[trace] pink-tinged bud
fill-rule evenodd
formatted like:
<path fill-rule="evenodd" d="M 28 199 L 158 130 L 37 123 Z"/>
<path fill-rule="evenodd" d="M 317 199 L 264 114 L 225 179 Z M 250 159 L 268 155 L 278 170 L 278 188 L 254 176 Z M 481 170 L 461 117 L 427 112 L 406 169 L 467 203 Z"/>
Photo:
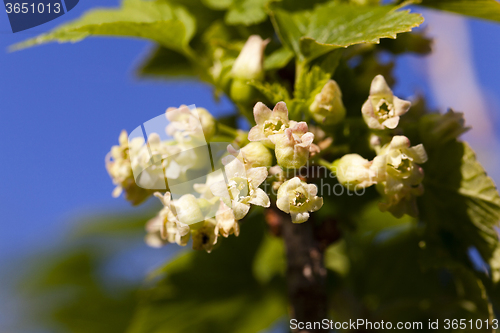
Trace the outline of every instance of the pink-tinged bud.
<path fill-rule="evenodd" d="M 306 122 L 300 122 L 293 127 L 285 129 L 284 133 L 270 136 L 270 140 L 275 144 L 275 153 L 278 164 L 284 168 L 291 169 L 297 169 L 305 165 L 308 161 L 311 150 L 314 151 L 317 146 L 313 145 L 314 135 L 310 132 L 308 132 L 308 128 Z"/>

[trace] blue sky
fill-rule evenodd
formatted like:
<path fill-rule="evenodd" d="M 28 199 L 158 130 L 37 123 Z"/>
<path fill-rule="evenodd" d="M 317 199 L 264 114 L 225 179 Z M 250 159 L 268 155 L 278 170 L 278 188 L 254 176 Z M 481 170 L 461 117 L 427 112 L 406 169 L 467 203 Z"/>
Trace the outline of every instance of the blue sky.
<path fill-rule="evenodd" d="M 232 109 L 227 99 L 217 104 L 213 99 L 211 89 L 201 83 L 187 82 L 144 81 L 134 78 L 133 70 L 151 46 L 149 42 L 126 39 L 91 39 L 75 44 L 52 44 L 9 54 L 5 50 L 9 45 L 28 38 L 79 15 L 86 10 L 98 6 L 116 6 L 117 0 L 82 0 L 74 10 L 52 22 L 25 32 L 12 34 L 5 14 L 0 14 L 0 123 L 2 129 L 0 175 L 0 266 L 40 247 L 59 242 L 81 217 L 100 211 L 121 211 L 133 209 L 122 198 L 114 199 L 110 195 L 113 187 L 104 167 L 104 156 L 115 143 L 122 129 L 132 130 L 140 124 L 164 112 L 167 107 L 183 104 L 202 106 L 216 114 L 227 113 Z M 472 53 L 479 83 L 486 93 L 490 113 L 497 129 L 499 123 L 500 105 L 494 104 L 500 95 L 500 25 L 469 19 L 468 24 L 472 38 Z M 425 77 L 420 70 L 421 62 L 410 56 L 398 61 L 397 74 L 400 79 L 396 91 L 403 95 L 413 95 L 416 89 L 430 91 Z"/>

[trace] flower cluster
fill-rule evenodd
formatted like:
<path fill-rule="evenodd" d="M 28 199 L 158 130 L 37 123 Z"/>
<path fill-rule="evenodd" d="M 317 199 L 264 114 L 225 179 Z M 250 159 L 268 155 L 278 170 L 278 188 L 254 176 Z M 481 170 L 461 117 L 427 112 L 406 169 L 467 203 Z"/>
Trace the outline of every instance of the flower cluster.
<path fill-rule="evenodd" d="M 165 129 L 165 133 L 169 138 L 162 140 L 159 134 L 154 132 L 149 134 L 146 143 L 142 135 L 138 137 L 129 138 L 126 131 L 122 131 L 119 138 L 119 145 L 113 147 L 106 157 L 106 168 L 116 187 L 112 195 L 117 198 L 123 191 L 126 199 L 137 205 L 154 193 L 153 189 L 168 189 L 165 179 L 178 180 L 185 178 L 187 169 L 198 167 L 201 157 L 197 153 L 195 149 L 206 142 L 215 133 L 215 121 L 213 117 L 207 110 L 200 108 L 192 110 L 183 105 L 179 108 L 167 108 L 165 123 L 169 122 Z"/>
<path fill-rule="evenodd" d="M 168 123 L 164 129 L 168 140 L 161 140 L 157 133 L 150 134 L 147 142 L 138 138 L 129 139 L 126 132 L 122 132 L 119 139 L 120 145 L 114 146 L 108 155 L 106 164 L 108 171 L 117 187 L 113 193 L 117 197 L 123 190 L 127 199 L 138 204 L 153 193 L 163 203 L 163 208 L 147 224 L 146 242 L 153 247 L 159 247 L 171 242 L 184 246 L 192 239 L 193 248 L 210 252 L 221 237 L 238 236 L 240 232 L 240 222 L 249 212 L 252 206 L 271 207 L 271 198 L 260 186 L 267 181 L 276 192 L 276 208 L 290 215 L 291 223 L 304 223 L 310 218 L 310 213 L 319 210 L 323 204 L 316 185 L 307 183 L 306 177 L 288 176 L 304 166 L 323 149 L 327 151 L 334 143 L 320 127 L 289 119 L 288 108 L 284 102 L 278 102 L 272 110 L 259 101 L 253 108 L 255 124 L 247 134 L 235 131 L 232 144 L 228 145 L 223 156 L 219 156 L 222 168 L 206 175 L 203 181 L 189 182 L 188 170 L 199 168 L 209 158 L 198 156 L 194 148 L 206 145 L 217 133 L 218 124 L 209 112 L 203 108 L 191 109 L 185 106 L 167 109 L 166 116 Z M 409 110 L 410 103 L 395 97 L 382 76 L 376 76 L 372 83 L 369 97 L 362 109 L 364 120 L 373 133 L 372 144 L 378 155 L 370 161 L 357 154 L 347 154 L 333 163 L 339 183 L 351 189 L 368 187 L 374 185 L 383 198 L 379 208 L 398 217 L 404 214 L 416 216 L 417 212 L 415 197 L 422 194 L 423 169 L 418 165 L 428 160 L 423 145 L 411 146 L 408 138 L 399 135 L 391 137 L 391 131 L 381 132 L 382 128 L 393 129 L 398 125 L 400 116 Z M 334 125 L 344 118 L 345 112 L 339 86 L 333 81 L 329 81 L 315 98 L 309 110 L 319 126 L 326 124 Z M 170 189 L 167 181 L 160 193 L 150 189 L 159 189 L 157 181 L 167 179 L 188 184 L 191 192 L 180 194 Z M 237 142 L 249 142 L 240 149 L 235 148 Z"/>
<path fill-rule="evenodd" d="M 422 144 L 411 147 L 409 138 L 399 135 L 393 136 L 387 144 L 381 146 L 381 138 L 391 137 L 386 132 L 378 135 L 372 135 L 371 142 L 372 146 L 376 147 L 377 155 L 371 162 L 356 154 L 350 154 L 346 155 L 334 163 L 335 170 L 340 183 L 349 188 L 358 187 L 363 188 L 376 185 L 377 190 L 385 200 L 378 205 L 382 211 L 388 211 L 398 218 L 406 214 L 416 217 L 418 213 L 415 197 L 423 194 L 422 181 L 424 177 L 423 169 L 418 165 L 427 162 L 427 154 Z M 393 129 L 397 127 L 400 116 L 407 112 L 411 104 L 394 96 L 383 77 L 379 74 L 372 82 L 369 98 L 363 106 L 362 111 L 364 119 L 369 128 L 379 130 L 386 128 Z"/>

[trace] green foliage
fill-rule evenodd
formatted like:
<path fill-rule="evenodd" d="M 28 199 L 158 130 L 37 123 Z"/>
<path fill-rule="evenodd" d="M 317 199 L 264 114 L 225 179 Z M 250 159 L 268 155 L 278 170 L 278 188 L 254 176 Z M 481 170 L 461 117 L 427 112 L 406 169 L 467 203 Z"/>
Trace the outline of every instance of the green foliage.
<path fill-rule="evenodd" d="M 274 237 L 267 234 L 264 238 L 261 245 L 256 254 L 253 264 L 253 272 L 256 279 L 262 283 L 268 283 L 271 279 L 277 275 L 283 276 L 286 268 L 285 251 L 283 240 L 278 237 Z"/>
<path fill-rule="evenodd" d="M 136 305 L 136 292 L 140 281 L 129 281 L 118 279 L 103 273 L 114 259 L 130 251 L 131 245 L 141 244 L 144 225 L 150 214 L 118 214 L 103 216 L 86 220 L 72 235 L 68 236 L 66 243 L 60 245 L 51 252 L 36 255 L 28 261 L 31 265 L 19 283 L 20 294 L 29 300 L 29 307 L 23 310 L 24 325 L 33 326 L 38 330 L 44 326 L 50 331 L 63 328 L 66 332 L 85 333 L 91 332 L 100 333 L 123 333 L 128 326 Z"/>
<path fill-rule="evenodd" d="M 225 0 L 221 1 L 215 0 L 203 0 L 204 3 L 210 8 L 217 10 L 226 10 L 225 18 L 225 22 L 230 25 L 236 25 L 240 24 L 245 25 L 251 25 L 259 23 L 263 21 L 267 18 L 265 7 L 269 0 Z"/>
<path fill-rule="evenodd" d="M 140 76 L 163 77 L 175 77 L 179 76 L 188 77 L 194 76 L 196 72 L 193 68 L 192 64 L 181 54 L 164 47 L 156 46 L 140 66 L 138 73 Z"/>
<path fill-rule="evenodd" d="M 458 264 L 452 267 L 429 267 L 427 263 L 428 257 L 422 247 L 424 236 L 423 230 L 410 218 L 397 219 L 388 213 L 381 213 L 376 205 L 369 205 L 356 215 L 357 226 L 355 230 L 344 229 L 343 240 L 329 247 L 325 255 L 325 266 L 332 271 L 331 286 L 331 306 L 332 316 L 337 320 L 342 321 L 354 318 L 361 318 L 371 321 L 389 321 L 393 323 L 401 321 L 423 322 L 423 331 L 430 331 L 426 326 L 429 320 L 457 318 L 472 319 L 488 319 L 493 315 L 482 283 L 468 268 Z"/>
<path fill-rule="evenodd" d="M 274 258 L 276 263 L 280 263 L 279 254 L 272 251 L 281 249 L 278 241 L 265 238 L 261 214 L 254 214 L 246 219 L 240 236 L 224 239 L 222 245 L 210 254 L 202 252 L 190 252 L 182 254 L 164 267 L 154 275 L 149 287 L 141 291 L 138 309 L 127 332 L 132 333 L 146 332 L 150 333 L 169 332 L 242 332 L 254 333 L 264 329 L 286 314 L 286 302 L 284 296 L 284 282 L 271 279 L 271 273 L 262 271 L 270 262 L 262 262 L 266 258 Z M 257 263 L 252 264 L 256 257 Z"/>
<path fill-rule="evenodd" d="M 500 197 L 492 180 L 486 174 L 483 168 L 476 160 L 475 155 L 471 148 L 465 143 L 453 140 L 443 144 L 436 142 L 428 144 L 429 161 L 424 167 L 426 177 L 424 181 L 426 192 L 420 201 L 421 217 L 426 223 L 430 246 L 436 242 L 446 250 L 445 258 L 449 257 L 467 263 L 466 257 L 469 247 L 475 247 L 487 263 L 498 259 L 498 254 L 496 250 L 499 246 L 498 237 L 495 227 L 500 219 Z M 493 275 L 498 282 L 499 271 L 494 271 Z"/>
<path fill-rule="evenodd" d="M 333 2 L 322 5 L 318 5 L 312 12 L 304 11 L 292 13 L 281 9 L 273 9 L 273 22 L 284 44 L 294 51 L 299 59 L 312 60 L 334 49 L 361 43 L 379 43 L 380 38 L 396 38 L 397 33 L 406 32 L 419 25 L 423 22 L 423 18 L 417 14 L 411 14 L 407 11 L 397 11 L 399 7 L 391 6 L 366 7 L 343 4 L 338 2 Z"/>
<path fill-rule="evenodd" d="M 124 0 L 120 8 L 95 10 L 46 34 L 14 46 L 18 49 L 53 41 L 76 42 L 90 36 L 112 36 L 141 38 L 153 41 L 155 45 L 138 72 L 143 76 L 168 77 L 196 77 L 213 85 L 216 92 L 228 94 L 234 82 L 230 71 L 247 38 L 254 33 L 270 40 L 264 56 L 265 77 L 261 80 L 237 82 L 244 88 L 251 89 L 250 97 L 238 104 L 243 114 L 249 115 L 255 102 L 264 100 L 269 107 L 282 100 L 287 103 L 291 120 L 308 120 L 309 106 L 328 80 L 335 79 L 341 89 L 348 117 L 342 124 L 323 128 L 334 143 L 320 155 L 329 161 L 346 153 L 358 153 L 369 159 L 374 153 L 368 145 L 369 131 L 361 118 L 361 104 L 366 100 L 374 75 L 383 74 L 391 86 L 393 62 L 380 63 L 381 51 L 393 56 L 410 52 L 424 55 L 430 52 L 431 40 L 422 33 L 403 34 L 422 24 L 424 18 L 395 6 L 355 5 L 347 1 L 191 0 Z M 325 196 L 325 206 L 314 215 L 318 224 L 339 226 L 343 238 L 326 249 L 325 265 L 329 270 L 332 319 L 341 320 L 364 318 L 373 321 L 423 321 L 456 318 L 484 319 L 492 316 L 491 303 L 500 307 L 500 245 L 495 227 L 500 219 L 500 197 L 494 184 L 477 161 L 471 147 L 457 139 L 466 129 L 459 113 L 429 114 L 422 103 L 402 118 L 400 129 L 416 144 L 423 143 L 429 155 L 429 161 L 423 165 L 425 194 L 418 200 L 420 216 L 418 221 L 407 216 L 400 219 L 379 211 L 376 205 L 380 198 L 374 189 L 368 189 L 364 196 Z M 258 332 L 286 315 L 285 249 L 282 238 L 268 236 L 261 211 L 253 211 L 242 225 L 241 236 L 225 238 L 211 254 L 200 252 L 183 252 L 153 274 L 142 287 L 136 283 L 121 283 L 100 273 L 115 255 L 126 252 L 132 241 L 140 241 L 144 235 L 143 227 L 146 217 L 106 217 L 79 232 L 58 252 L 58 256 L 35 274 L 40 277 L 24 285 L 41 299 L 34 304 L 40 315 L 72 332 L 124 332 L 135 333 L 184 332 Z M 488 19 L 500 21 L 498 1 L 422 0 L 422 5 Z M 479 272 L 469 255 L 476 248 L 485 262 L 487 272 Z M 326 176 L 321 180 L 330 186 L 339 185 L 336 180 Z"/>
<path fill-rule="evenodd" d="M 422 0 L 420 4 L 424 6 L 469 16 L 484 19 L 500 22 L 500 3 L 496 0 Z"/>
<path fill-rule="evenodd" d="M 264 69 L 266 70 L 270 70 L 279 69 L 284 67 L 293 59 L 294 55 L 293 51 L 292 51 L 285 47 L 281 47 L 281 48 L 277 50 L 268 56 L 264 59 Z"/>
<path fill-rule="evenodd" d="M 195 32 L 196 23 L 192 16 L 182 7 L 165 3 L 136 0 L 124 0 L 121 9 L 100 9 L 89 12 L 80 19 L 62 26 L 49 33 L 13 46 L 14 50 L 54 41 L 61 42 L 77 42 L 89 36 L 119 36 L 141 38 L 152 40 L 165 47 L 184 53 L 188 51 L 188 44 Z"/>
<path fill-rule="evenodd" d="M 276 82 L 272 84 L 267 83 L 263 83 L 256 81 L 252 81 L 248 83 L 253 86 L 265 96 L 265 98 L 273 104 L 275 104 L 281 101 L 285 101 L 286 102 L 290 100 L 289 94 L 286 88 Z"/>

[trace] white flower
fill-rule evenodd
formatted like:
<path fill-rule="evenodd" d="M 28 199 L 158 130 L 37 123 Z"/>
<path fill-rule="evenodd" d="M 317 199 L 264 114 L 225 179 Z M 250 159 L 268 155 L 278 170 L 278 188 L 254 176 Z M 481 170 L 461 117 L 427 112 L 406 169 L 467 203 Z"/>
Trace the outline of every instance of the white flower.
<path fill-rule="evenodd" d="M 236 220 L 242 219 L 248 212 L 250 208 L 250 204 L 266 207 L 270 207 L 270 201 L 267 195 L 259 186 L 267 177 L 267 171 L 266 167 L 259 167 L 246 170 L 244 164 L 236 158 L 225 166 L 225 173 L 229 183 L 221 182 L 216 183 L 210 187 L 214 195 L 226 200 L 226 204 L 232 208 Z"/>
<path fill-rule="evenodd" d="M 195 196 L 191 194 L 185 194 L 178 199 L 172 202 L 175 209 L 177 219 L 182 223 L 186 225 L 191 225 L 199 222 L 205 220 L 205 215 L 203 214 L 198 202 Z"/>
<path fill-rule="evenodd" d="M 264 40 L 258 35 L 251 35 L 246 42 L 243 48 L 234 63 L 231 72 L 233 77 L 236 78 L 245 80 L 262 79 L 263 73 L 263 68 L 264 50 L 270 40 L 268 39 Z"/>
<path fill-rule="evenodd" d="M 139 155 L 141 150 L 145 147 L 143 138 L 134 138 L 129 142 L 127 133 L 124 129 L 119 136 L 119 144 L 112 147 L 110 152 L 106 155 L 105 162 L 107 171 L 116 187 L 112 193 L 113 197 L 117 197 L 123 192 L 125 192 L 125 197 L 135 205 L 140 203 L 150 196 L 152 192 L 137 185 L 134 178 L 133 167 L 130 157 Z"/>
<path fill-rule="evenodd" d="M 203 184 L 199 184 L 197 183 L 193 185 L 194 190 L 198 193 L 200 194 L 200 198 L 203 198 L 209 200 L 214 198 L 214 196 L 210 188 L 213 184 L 224 181 L 224 177 L 223 173 L 219 170 L 218 171 L 211 173 L 207 175 L 206 182 Z"/>
<path fill-rule="evenodd" d="M 367 101 L 363 104 L 362 109 L 363 117 L 369 128 L 382 130 L 386 128 L 393 129 L 397 127 L 401 115 L 405 114 L 411 106 L 411 102 L 400 99 L 394 96 L 392 90 L 390 89 L 382 75 L 378 75 L 372 80 L 370 91 L 370 95 Z"/>
<path fill-rule="evenodd" d="M 285 103 L 281 102 L 277 103 L 272 111 L 267 106 L 260 102 L 258 102 L 254 107 L 253 112 L 256 125 L 252 127 L 248 134 L 248 141 L 259 141 L 270 148 L 274 148 L 274 145 L 269 138 L 269 136 L 277 134 L 283 134 L 286 128 L 289 128 L 297 123 L 289 121 L 288 116 L 288 111 Z"/>
<path fill-rule="evenodd" d="M 405 214 L 412 216 L 417 216 L 418 214 L 415 197 L 423 194 L 423 186 L 421 183 L 424 177 L 423 169 L 418 164 L 427 162 L 427 156 L 424 147 L 420 144 L 411 148 L 409 139 L 403 136 L 394 136 L 390 144 L 383 147 L 379 155 L 374 159 L 372 167 L 377 169 L 380 179 L 376 189 L 384 196 L 386 202 L 379 204 L 382 211 L 390 211 L 394 216 L 399 217 Z"/>
<path fill-rule="evenodd" d="M 166 126 L 166 133 L 181 141 L 185 141 L 191 139 L 199 140 L 203 141 L 208 140 L 215 134 L 216 127 L 214 118 L 205 108 L 196 108 L 192 110 L 187 105 L 182 105 L 178 108 L 171 107 L 167 109 L 166 114 L 167 119 L 171 122 Z"/>
<path fill-rule="evenodd" d="M 168 243 L 176 243 L 179 245 L 184 246 L 188 243 L 190 236 L 189 232 L 184 235 L 182 235 L 176 223 L 172 221 L 165 221 L 164 217 L 159 214 L 157 216 L 147 222 L 146 227 L 147 234 L 145 238 L 146 244 L 152 247 L 158 248 L 163 246 Z"/>
<path fill-rule="evenodd" d="M 357 154 L 346 154 L 339 161 L 335 163 L 336 173 L 339 183 L 350 189 L 355 189 L 359 187 L 363 188 L 371 186 L 377 182 L 377 170 L 372 167 L 372 161 L 369 161 Z"/>
<path fill-rule="evenodd" d="M 285 168 L 297 169 L 306 164 L 309 158 L 309 153 L 312 151 L 316 151 L 317 146 L 313 144 L 314 134 L 308 131 L 308 126 L 304 121 L 296 124 L 293 128 L 289 128 L 285 129 L 283 134 L 275 134 L 268 137 L 275 145 L 275 154 L 279 165 Z"/>
<path fill-rule="evenodd" d="M 279 209 L 290 214 L 293 223 L 302 223 L 308 220 L 310 215 L 309 212 L 313 212 L 319 210 L 323 204 L 323 198 L 317 196 L 317 189 L 316 185 L 303 182 L 297 177 L 294 177 L 281 185 L 278 191 L 276 204 Z"/>
<path fill-rule="evenodd" d="M 209 253 L 211 252 L 214 246 L 217 242 L 218 235 L 218 231 L 216 225 L 216 221 L 213 219 L 208 219 L 203 221 L 196 224 L 192 225 L 193 250 L 204 250 Z"/>
<path fill-rule="evenodd" d="M 238 236 L 240 231 L 238 222 L 235 217 L 233 210 L 226 205 L 221 199 L 219 208 L 216 214 L 217 229 L 222 236 L 227 237 L 231 234 Z"/>
<path fill-rule="evenodd" d="M 329 124 L 336 124 L 344 119 L 346 111 L 342 101 L 342 93 L 337 83 L 333 80 L 329 80 L 322 89 L 320 93 L 316 95 L 313 103 L 311 104 L 309 109 L 313 117 L 318 123 Z"/>
<path fill-rule="evenodd" d="M 149 221 L 146 226 L 148 233 L 146 237 L 146 243 L 153 247 L 159 247 L 163 245 L 167 242 L 172 243 L 176 243 L 183 246 L 187 244 L 190 234 L 190 229 L 188 225 L 179 221 L 176 215 L 176 211 L 171 198 L 171 194 L 167 191 L 163 196 L 160 192 L 155 192 L 155 196 L 160 199 L 160 200 L 164 206 L 157 216 Z"/>

